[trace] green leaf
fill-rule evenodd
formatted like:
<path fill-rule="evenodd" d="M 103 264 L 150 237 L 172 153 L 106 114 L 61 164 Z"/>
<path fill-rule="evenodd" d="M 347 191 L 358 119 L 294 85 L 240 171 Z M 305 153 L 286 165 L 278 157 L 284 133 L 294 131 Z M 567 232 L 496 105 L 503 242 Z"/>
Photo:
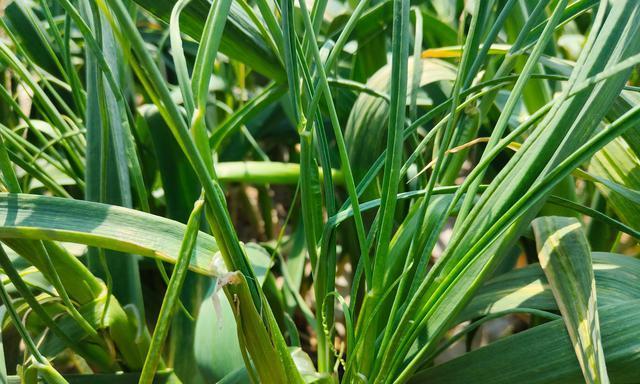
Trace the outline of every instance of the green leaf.
<path fill-rule="evenodd" d="M 597 186 L 621 220 L 634 228 L 640 228 L 640 176 L 637 171 L 640 166 L 640 162 L 626 141 L 622 138 L 618 138 L 596 153 L 589 163 L 589 172 L 596 177 Z"/>
<path fill-rule="evenodd" d="M 589 245 L 580 223 L 577 219 L 562 217 L 540 217 L 531 222 L 535 235 L 540 263 L 548 280 L 574 346 L 575 352 L 587 383 L 609 383 L 600 337 L 600 333 L 595 282 Z"/>
<path fill-rule="evenodd" d="M 201 217 L 204 204 L 204 200 L 198 200 L 195 204 L 187 225 L 174 271 L 168 284 L 167 288 L 158 317 L 149 348 L 141 374 L 139 384 L 151 384 L 155 375 L 161 357 L 160 356 L 163 344 L 169 330 L 183 284 L 185 280 L 188 266 L 192 255 L 199 231 Z"/>
<path fill-rule="evenodd" d="M 228 296 L 233 297 L 233 310 L 238 330 L 238 337 L 241 349 L 245 349 L 249 352 L 252 364 L 249 362 L 249 356 L 244 357 L 247 370 L 253 365 L 261 382 L 272 383 L 302 383 L 302 378 L 294 364 L 292 358 L 287 349 L 282 349 L 284 342 L 274 321 L 268 321 L 271 332 L 266 329 L 260 315 L 257 311 L 248 288 L 245 277 L 239 272 L 231 272 L 224 277 L 225 288 Z M 267 318 L 274 315 L 266 314 Z M 266 306 L 265 310 L 270 311 Z"/>
<path fill-rule="evenodd" d="M 487 282 L 478 292 L 456 321 L 460 322 L 487 315 L 520 308 L 530 308 L 548 311 L 556 311 L 558 307 L 546 277 L 540 265 L 536 263 L 501 275 Z M 597 303 L 599 307 L 640 299 L 640 288 L 628 282 L 640 279 L 640 261 L 631 257 L 609 253 L 593 252 L 592 256 L 597 296 Z"/>
<path fill-rule="evenodd" d="M 93 155 L 86 157 L 85 166 L 85 200 L 132 207 L 132 197 L 125 138 L 129 136 L 122 117 L 126 118 L 126 114 L 116 100 L 116 92 L 126 92 L 125 81 L 125 69 L 122 48 L 117 46 L 112 29 L 104 16 L 99 13 L 96 6 L 89 6 L 89 2 L 83 2 L 81 8 L 85 18 L 102 50 L 101 54 L 113 73 L 114 77 L 122 89 L 116 89 L 106 82 L 95 55 L 89 50 L 85 51 L 86 57 L 86 73 L 87 105 L 85 119 L 87 130 L 87 151 Z M 113 293 L 123 305 L 134 304 L 144 319 L 144 308 L 138 261 L 138 257 L 130 254 L 106 255 L 104 250 L 89 248 L 87 263 L 92 273 L 106 281 Z"/>
<path fill-rule="evenodd" d="M 17 238 L 24 239 L 52 240 L 72 242 L 155 258 L 175 264 L 186 228 L 184 224 L 161 217 L 126 208 L 98 203 L 51 197 L 22 194 L 0 193 L 0 238 L 7 239 Z M 190 270 L 204 275 L 217 276 L 219 272 L 214 262 L 218 248 L 213 237 L 204 233 L 199 233 L 194 255 L 190 263 Z M 249 255 L 254 254 L 256 248 L 244 247 Z"/>
<path fill-rule="evenodd" d="M 46 36 L 37 31 L 45 29 L 42 21 L 36 18 L 34 12 L 35 3 L 27 2 L 15 1 L 8 4 L 4 10 L 6 20 L 8 25 L 24 45 L 24 47 L 33 62 L 51 73 L 57 74 L 59 73 L 51 50 L 47 49 L 48 45 L 50 49 L 50 42 L 46 40 Z"/>
<path fill-rule="evenodd" d="M 52 368 L 49 361 L 41 354 L 37 346 L 19 315 L 15 307 L 15 304 L 9 296 L 3 283 L 0 283 L 0 297 L 4 306 L 4 308 L 8 313 L 13 324 L 25 345 L 27 351 L 34 359 L 33 365 L 36 369 L 44 371 L 48 382 L 59 384 L 66 383 L 66 382 L 55 369 Z M 2 376 L 6 376 L 5 371 Z"/>
<path fill-rule="evenodd" d="M 5 359 L 4 345 L 3 343 L 1 331 L 0 332 L 0 382 L 4 383 L 8 383 L 7 372 L 7 367 Z"/>
<path fill-rule="evenodd" d="M 231 374 L 235 371 L 244 367 L 244 362 L 238 341 L 238 332 L 232 308 L 222 291 L 212 292 L 209 298 L 204 300 L 200 306 L 197 316 L 193 345 L 195 353 L 195 359 L 200 371 L 206 382 L 215 382 Z"/>
<path fill-rule="evenodd" d="M 275 80 L 283 81 L 286 76 L 277 56 L 263 39 L 259 30 L 241 6 L 234 2 L 230 11 L 226 29 L 223 35 L 220 48 L 221 52 L 236 60 L 240 61 L 250 66 L 266 76 Z M 181 20 L 181 30 L 199 42 L 211 4 L 208 0 L 194 0 L 182 11 Z M 134 0 L 137 4 L 168 24 L 175 0 Z"/>
<path fill-rule="evenodd" d="M 139 373 L 111 373 L 109 374 L 77 374 L 63 375 L 69 384 L 138 384 Z M 153 383 L 156 384 L 168 384 L 172 382 L 171 380 L 172 372 L 159 372 Z M 20 376 L 8 376 L 7 384 L 23 384 L 24 382 Z M 38 383 L 46 383 L 43 381 L 38 379 Z"/>
<path fill-rule="evenodd" d="M 424 370 L 413 376 L 410 383 L 451 384 L 460 384 L 473 382 L 482 383 L 507 384 L 525 382 L 529 384 L 575 384 L 585 382 L 572 346 L 572 342 L 566 330 L 563 320 L 559 319 L 503 339 L 438 366 Z M 602 337 L 608 370 L 612 383 L 637 383 L 637 367 L 640 362 L 638 353 L 640 334 L 640 301 L 634 300 L 628 302 L 602 307 L 600 312 Z"/>
<path fill-rule="evenodd" d="M 186 223 L 194 203 L 198 198 L 201 188 L 197 178 L 187 159 L 156 108 L 151 105 L 144 105 L 139 108 L 140 114 L 138 127 L 151 141 L 152 152 L 161 178 L 166 204 L 166 217 L 179 222 Z M 184 381 L 187 377 L 195 383 L 204 382 L 198 379 L 198 368 L 194 351 L 194 341 L 200 339 L 195 337 L 196 324 L 181 311 L 175 315 L 172 329 L 169 335 L 167 364 L 173 367 L 176 375 Z M 180 300 L 190 314 L 197 314 L 208 290 L 215 281 L 209 277 L 200 275 L 190 271 L 187 275 L 181 294 Z"/>
<path fill-rule="evenodd" d="M 529 135 L 516 155 L 504 166 L 461 223 L 456 223 L 456 229 L 445 251 L 408 304 L 402 320 L 394 326 L 396 335 L 388 350 L 394 356 L 396 366 L 407 366 L 403 361 L 419 335 L 427 333 L 430 337 L 412 361 L 415 365 L 434 348 L 476 290 L 502 259 L 535 216 L 555 185 L 599 149 L 630 126 L 637 115 L 637 110 L 596 134 L 598 125 L 625 84 L 630 72 L 624 71 L 595 85 L 590 85 L 572 97 L 568 97 L 571 89 L 591 74 L 601 72 L 639 51 L 638 29 L 630 27 L 640 20 L 638 2 L 627 1 L 610 8 L 607 3 L 602 3 L 588 41 L 563 95 L 554 99 L 553 108 Z M 479 172 L 478 165 L 463 183 L 467 186 Z M 402 373 L 411 374 L 411 366 Z"/>
<path fill-rule="evenodd" d="M 384 150 L 385 139 L 387 132 L 389 113 L 389 104 L 386 100 L 362 92 L 355 102 L 348 119 L 345 129 L 345 140 L 357 182 L 361 179 L 372 164 Z M 450 81 L 455 79 L 456 69 L 451 65 L 443 61 L 435 59 L 423 59 L 422 63 L 419 83 L 421 87 L 441 81 Z M 367 88 L 383 93 L 388 94 L 391 82 L 391 65 L 386 65 L 375 73 L 366 83 Z M 409 58 L 408 73 L 408 79 L 413 77 L 413 60 Z M 407 91 L 409 95 L 413 91 L 412 86 L 409 82 Z"/>

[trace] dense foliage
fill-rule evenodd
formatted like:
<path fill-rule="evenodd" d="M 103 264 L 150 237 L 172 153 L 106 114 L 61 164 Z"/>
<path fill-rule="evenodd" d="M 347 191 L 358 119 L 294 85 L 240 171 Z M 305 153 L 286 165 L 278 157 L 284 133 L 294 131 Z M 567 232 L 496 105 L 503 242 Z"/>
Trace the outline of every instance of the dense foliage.
<path fill-rule="evenodd" d="M 113 383 L 631 383 L 640 375 L 640 248 L 640 75 L 640 3 L 636 0 L 211 0 L 0 0 L 0 251 L 3 349 L 0 382 Z"/>

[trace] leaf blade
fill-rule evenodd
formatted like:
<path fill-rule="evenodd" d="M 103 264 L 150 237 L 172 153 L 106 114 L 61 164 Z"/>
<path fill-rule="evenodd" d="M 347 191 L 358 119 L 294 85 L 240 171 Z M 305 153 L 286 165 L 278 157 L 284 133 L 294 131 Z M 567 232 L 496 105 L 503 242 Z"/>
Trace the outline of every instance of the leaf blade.
<path fill-rule="evenodd" d="M 45 239 L 74 242 L 157 258 L 170 263 L 175 263 L 186 225 L 165 218 L 126 208 L 91 202 L 25 194 L 16 194 L 0 193 L 0 238 Z M 216 276 L 217 272 L 212 264 L 214 254 L 219 251 L 215 239 L 208 234 L 199 233 L 194 257 L 190 265 L 191 271 L 210 276 Z M 251 247 L 246 247 L 247 252 L 251 253 Z"/>
<path fill-rule="evenodd" d="M 585 379 L 589 383 L 609 383 L 600 336 L 600 330 L 598 314 L 595 281 L 589 245 L 580 223 L 577 219 L 565 217 L 539 217 L 532 222 L 538 250 L 538 256 L 544 272 L 547 277 L 574 346 L 575 352 L 582 369 Z"/>

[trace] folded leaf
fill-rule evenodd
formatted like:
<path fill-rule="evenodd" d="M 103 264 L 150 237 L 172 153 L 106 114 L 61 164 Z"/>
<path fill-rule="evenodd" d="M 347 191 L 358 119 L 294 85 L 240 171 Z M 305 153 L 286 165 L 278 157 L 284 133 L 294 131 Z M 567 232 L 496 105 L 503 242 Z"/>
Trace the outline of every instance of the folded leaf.
<path fill-rule="evenodd" d="M 566 217 L 539 217 L 532 222 L 535 235 L 540 263 L 547 278 L 564 320 L 585 378 L 588 383 L 609 383 L 600 337 L 600 331 L 597 304 L 595 280 L 592 265 L 591 254 L 587 240 L 580 223 L 577 219 Z"/>

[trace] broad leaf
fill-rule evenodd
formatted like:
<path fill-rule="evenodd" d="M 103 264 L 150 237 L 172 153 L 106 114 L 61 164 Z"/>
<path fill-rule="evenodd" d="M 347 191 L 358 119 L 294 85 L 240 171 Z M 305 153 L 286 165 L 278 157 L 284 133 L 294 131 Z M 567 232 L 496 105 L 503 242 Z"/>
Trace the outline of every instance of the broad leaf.
<path fill-rule="evenodd" d="M 487 282 L 478 292 L 474 298 L 457 319 L 460 322 L 487 315 L 520 308 L 528 308 L 549 311 L 556 311 L 558 307 L 546 277 L 540 265 L 536 263 L 501 275 Z M 607 253 L 595 252 L 592 255 L 597 294 L 597 303 L 599 307 L 640 299 L 640 286 L 634 283 L 640 281 L 640 260 L 626 256 Z"/>
<path fill-rule="evenodd" d="M 7 239 L 17 238 L 22 239 L 52 240 L 72 242 L 137 254 L 155 258 L 171 263 L 175 263 L 186 226 L 184 224 L 161 217 L 122 207 L 90 202 L 59 198 L 33 195 L 0 193 L 0 238 Z M 214 262 L 218 248 L 213 237 L 205 233 L 199 233 L 198 238 L 190 265 L 190 269 L 204 275 L 217 276 L 219 273 Z M 247 245 L 245 249 L 251 259 L 259 250 L 255 246 Z M 256 257 L 262 260 L 262 253 Z M 254 267 L 256 274 L 261 273 Z"/>
<path fill-rule="evenodd" d="M 445 363 L 418 373 L 412 378 L 411 383 L 450 384 L 482 383 L 505 384 L 517 383 L 538 384 L 577 384 L 585 382 L 563 321 L 558 319 L 506 338 Z M 640 363 L 640 357 L 638 353 L 640 334 L 640 300 L 603 307 L 600 312 L 602 337 L 608 371 L 612 382 L 620 384 L 637 382 L 637 368 Z"/>

